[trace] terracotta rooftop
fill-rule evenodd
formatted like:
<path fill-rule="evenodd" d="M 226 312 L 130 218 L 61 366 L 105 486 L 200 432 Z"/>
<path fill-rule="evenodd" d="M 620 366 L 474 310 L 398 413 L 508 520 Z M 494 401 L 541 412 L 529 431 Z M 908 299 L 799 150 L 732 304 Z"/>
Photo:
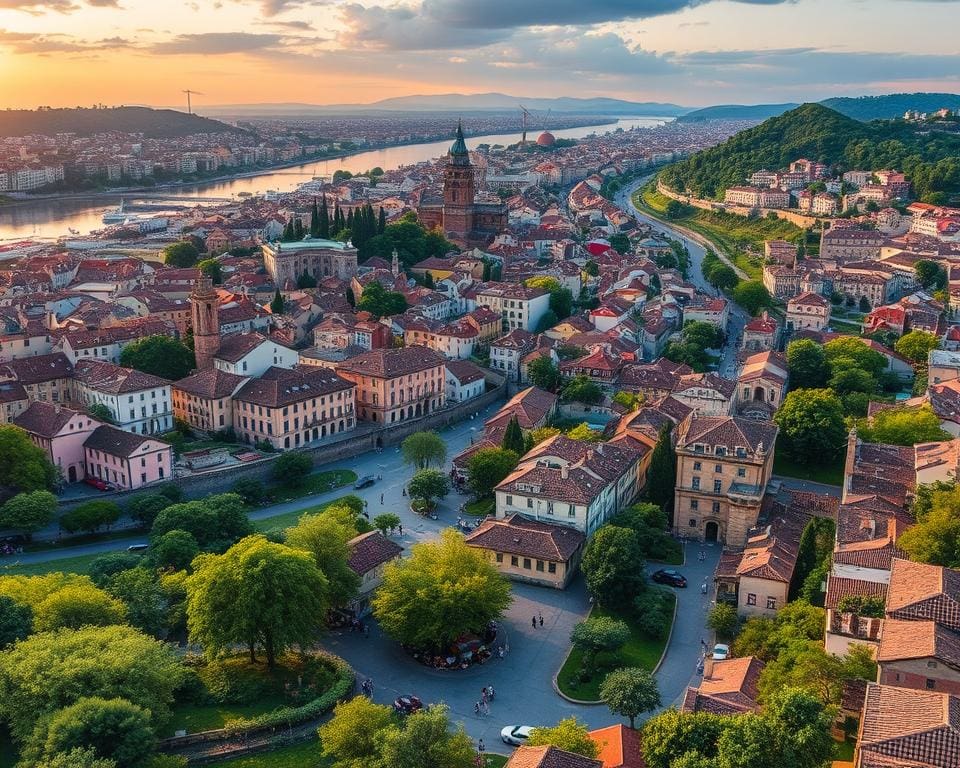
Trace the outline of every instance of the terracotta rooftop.
<path fill-rule="evenodd" d="M 895 558 L 892 567 L 886 609 L 888 617 L 913 620 L 932 620 L 960 632 L 960 571 Z"/>
<path fill-rule="evenodd" d="M 197 372 L 177 381 L 173 382 L 172 387 L 197 397 L 209 399 L 218 399 L 230 396 L 249 378 L 230 373 L 216 368 L 212 368 Z"/>
<path fill-rule="evenodd" d="M 835 609 L 844 597 L 878 597 L 882 599 L 887 595 L 887 585 L 883 583 L 841 577 L 830 575 L 827 586 L 827 591 L 824 604 L 825 608 Z"/>
<path fill-rule="evenodd" d="M 126 431 L 107 425 L 101 425 L 91 433 L 84 443 L 85 448 L 101 451 L 110 455 L 122 458 L 126 458 L 130 456 L 146 443 L 154 443 L 162 446 L 171 451 L 170 446 L 153 436 L 141 435 Z"/>
<path fill-rule="evenodd" d="M 876 658 L 878 662 L 885 662 L 932 657 L 941 661 L 956 670 L 960 669 L 960 634 L 933 621 L 913 621 L 888 618 L 883 621 L 880 643 Z"/>
<path fill-rule="evenodd" d="M 348 566 L 356 573 L 361 576 L 371 571 L 377 567 L 392 560 L 400 555 L 403 551 L 402 547 L 389 539 L 380 532 L 375 530 L 359 535 L 348 542 L 350 553 L 348 559 Z"/>
<path fill-rule="evenodd" d="M 539 425 L 554 407 L 558 399 L 557 395 L 535 387 L 530 387 L 517 393 L 493 416 L 485 422 L 485 428 L 497 427 L 508 422 L 515 414 L 522 429 L 532 429 Z"/>
<path fill-rule="evenodd" d="M 126 368 L 104 360 L 81 359 L 76 362 L 74 373 L 75 380 L 97 391 L 112 394 L 117 394 L 135 392 L 163 387 L 169 385 L 168 380 L 130 368 Z"/>
<path fill-rule="evenodd" d="M 614 725 L 594 730 L 589 732 L 590 737 L 600 748 L 598 757 L 604 768 L 645 768 L 645 762 L 641 754 L 642 746 L 639 731 L 619 723 Z"/>
<path fill-rule="evenodd" d="M 443 365 L 445 361 L 444 356 L 426 347 L 416 345 L 398 349 L 376 349 L 345 361 L 337 366 L 337 369 L 350 373 L 383 378 L 393 378 L 435 368 Z"/>
<path fill-rule="evenodd" d="M 70 421 L 75 415 L 85 418 L 87 428 L 92 424 L 100 424 L 89 416 L 62 406 L 34 400 L 23 413 L 13 419 L 12 423 L 30 433 L 49 438 L 56 436 Z"/>
<path fill-rule="evenodd" d="M 752 656 L 714 661 L 712 671 L 704 675 L 699 688 L 688 688 L 681 709 L 690 712 L 711 712 L 717 714 L 732 714 L 757 710 L 758 680 L 766 664 Z"/>
<path fill-rule="evenodd" d="M 486 519 L 473 531 L 465 537 L 468 544 L 479 548 L 556 562 L 566 562 L 584 543 L 586 538 L 584 534 L 573 528 L 530 520 L 518 515 L 513 515 L 505 519 Z"/>
<path fill-rule="evenodd" d="M 603 763 L 598 760 L 587 758 L 575 753 L 565 751 L 552 746 L 519 746 L 506 763 L 504 768 L 603 768 Z"/>
<path fill-rule="evenodd" d="M 334 393 L 352 389 L 354 384 L 322 366 L 298 365 L 291 369 L 281 368 L 274 366 L 268 369 L 260 378 L 252 379 L 242 386 L 235 396 L 236 400 L 274 408 Z"/>

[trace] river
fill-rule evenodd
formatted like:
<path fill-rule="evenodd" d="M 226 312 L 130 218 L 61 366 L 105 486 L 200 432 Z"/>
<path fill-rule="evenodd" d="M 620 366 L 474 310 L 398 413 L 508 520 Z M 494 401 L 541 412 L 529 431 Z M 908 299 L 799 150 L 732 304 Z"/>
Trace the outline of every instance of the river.
<path fill-rule="evenodd" d="M 172 187 L 171 193 L 178 196 L 195 194 L 221 198 L 231 197 L 240 193 L 261 194 L 269 190 L 288 192 L 316 176 L 328 176 L 338 169 L 359 173 L 378 166 L 386 170 L 430 160 L 445 154 L 453 138 L 444 141 L 398 146 L 362 152 L 343 158 L 312 162 L 286 168 L 210 182 Z M 111 197 L 46 199 L 0 209 L 0 241 L 30 238 L 56 238 L 68 234 L 71 229 L 84 234 L 103 228 L 102 216 L 105 211 L 118 205 L 121 196 Z M 637 117 L 620 119 L 615 123 L 588 126 L 552 131 L 557 138 L 581 139 L 593 133 L 602 134 L 621 129 L 656 127 L 668 121 L 664 118 Z M 481 143 L 508 145 L 520 141 L 520 132 L 469 137 L 467 145 L 474 147 Z M 533 130 L 532 135 L 535 140 L 538 132 Z"/>

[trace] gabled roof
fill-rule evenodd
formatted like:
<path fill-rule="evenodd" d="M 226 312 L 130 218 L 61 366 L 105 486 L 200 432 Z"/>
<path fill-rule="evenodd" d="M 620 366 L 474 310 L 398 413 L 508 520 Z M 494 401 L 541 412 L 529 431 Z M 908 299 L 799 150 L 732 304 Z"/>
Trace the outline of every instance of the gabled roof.
<path fill-rule="evenodd" d="M 913 620 L 933 620 L 960 632 L 960 571 L 895 558 L 892 565 L 886 610 L 889 617 Z"/>
<path fill-rule="evenodd" d="M 199 371 L 172 383 L 172 387 L 194 396 L 209 399 L 217 399 L 231 396 L 249 378 L 230 373 L 216 368 Z"/>
<path fill-rule="evenodd" d="M 519 515 L 513 515 L 504 519 L 486 519 L 473 531 L 465 537 L 468 544 L 479 548 L 556 562 L 566 562 L 584 543 L 586 539 L 584 534 L 573 528 L 526 519 Z"/>
<path fill-rule="evenodd" d="M 506 763 L 505 768 L 603 768 L 603 764 L 598 760 L 587 758 L 575 753 L 565 751 L 553 746 L 519 746 Z"/>
<path fill-rule="evenodd" d="M 13 419 L 13 424 L 30 433 L 48 438 L 55 437 L 70 421 L 74 416 L 85 417 L 87 424 L 95 425 L 100 423 L 85 415 L 73 410 L 57 405 L 39 401 L 35 401 L 22 413 Z"/>
<path fill-rule="evenodd" d="M 354 572 L 361 576 L 381 565 L 399 557 L 403 550 L 401 546 L 387 538 L 379 531 L 375 530 L 360 535 L 348 541 L 349 553 L 347 564 Z"/>
<path fill-rule="evenodd" d="M 132 455 L 146 444 L 153 444 L 172 452 L 172 447 L 153 436 L 140 435 L 115 428 L 109 425 L 101 425 L 91 433 L 84 443 L 84 448 L 101 451 L 110 455 L 122 458 L 126 458 Z"/>
<path fill-rule="evenodd" d="M 717 446 L 725 447 L 729 452 L 739 447 L 744 448 L 752 454 L 761 449 L 768 454 L 772 451 L 778 431 L 777 426 L 771 423 L 736 417 L 716 417 L 694 416 L 690 421 L 686 433 L 681 436 L 683 447 L 697 443 L 702 443 L 710 447 Z"/>
<path fill-rule="evenodd" d="M 619 723 L 614 725 L 590 731 L 589 736 L 599 747 L 598 759 L 602 762 L 603 768 L 645 768 L 645 763 L 642 757 L 642 745 L 639 731 Z"/>
<path fill-rule="evenodd" d="M 933 621 L 913 621 L 888 618 L 883 621 L 880 643 L 876 658 L 878 662 L 887 662 L 912 659 L 935 658 L 956 670 L 960 670 L 960 633 L 954 631 Z"/>
<path fill-rule="evenodd" d="M 693 712 L 709 712 L 717 714 L 734 714 L 757 710 L 758 682 L 765 665 L 760 659 L 752 656 L 729 659 L 713 662 L 712 671 L 705 674 L 698 689 L 688 688 L 681 707 L 682 711 Z"/>

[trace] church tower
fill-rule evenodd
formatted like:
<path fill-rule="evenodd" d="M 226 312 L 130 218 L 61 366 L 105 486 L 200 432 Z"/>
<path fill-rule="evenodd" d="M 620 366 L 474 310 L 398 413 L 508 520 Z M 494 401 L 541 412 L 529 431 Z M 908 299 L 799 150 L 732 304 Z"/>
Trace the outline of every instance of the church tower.
<path fill-rule="evenodd" d="M 394 248 L 392 254 L 392 262 L 391 269 L 392 273 L 395 278 L 399 276 L 400 271 L 399 262 L 399 256 L 398 252 L 396 248 Z"/>
<path fill-rule="evenodd" d="M 192 325 L 194 340 L 195 357 L 198 371 L 213 368 L 213 359 L 219 350 L 220 342 L 220 330 L 218 297 L 209 277 L 201 276 L 198 280 L 190 297 L 192 314 Z"/>
<path fill-rule="evenodd" d="M 474 229 L 474 205 L 475 183 L 474 176 L 475 170 L 471 164 L 462 129 L 462 122 L 458 122 L 455 141 L 449 150 L 447 162 L 444 171 L 443 196 L 443 230 L 455 236 L 464 237 Z"/>

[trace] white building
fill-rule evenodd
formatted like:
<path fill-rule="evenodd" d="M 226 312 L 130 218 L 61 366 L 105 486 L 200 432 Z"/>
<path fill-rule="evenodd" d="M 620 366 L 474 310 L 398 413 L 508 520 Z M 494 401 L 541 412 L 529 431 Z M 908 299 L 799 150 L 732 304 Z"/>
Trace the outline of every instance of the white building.
<path fill-rule="evenodd" d="M 257 332 L 233 334 L 223 337 L 218 351 L 214 358 L 214 365 L 217 369 L 237 375 L 257 377 L 262 376 L 270 367 L 291 368 L 299 362 L 299 353 Z"/>
<path fill-rule="evenodd" d="M 81 359 L 75 365 L 72 383 L 74 400 L 85 406 L 102 405 L 109 409 L 113 422 L 119 429 L 140 434 L 161 434 L 170 431 L 173 427 L 172 401 L 170 383 L 158 377 L 101 360 Z"/>

